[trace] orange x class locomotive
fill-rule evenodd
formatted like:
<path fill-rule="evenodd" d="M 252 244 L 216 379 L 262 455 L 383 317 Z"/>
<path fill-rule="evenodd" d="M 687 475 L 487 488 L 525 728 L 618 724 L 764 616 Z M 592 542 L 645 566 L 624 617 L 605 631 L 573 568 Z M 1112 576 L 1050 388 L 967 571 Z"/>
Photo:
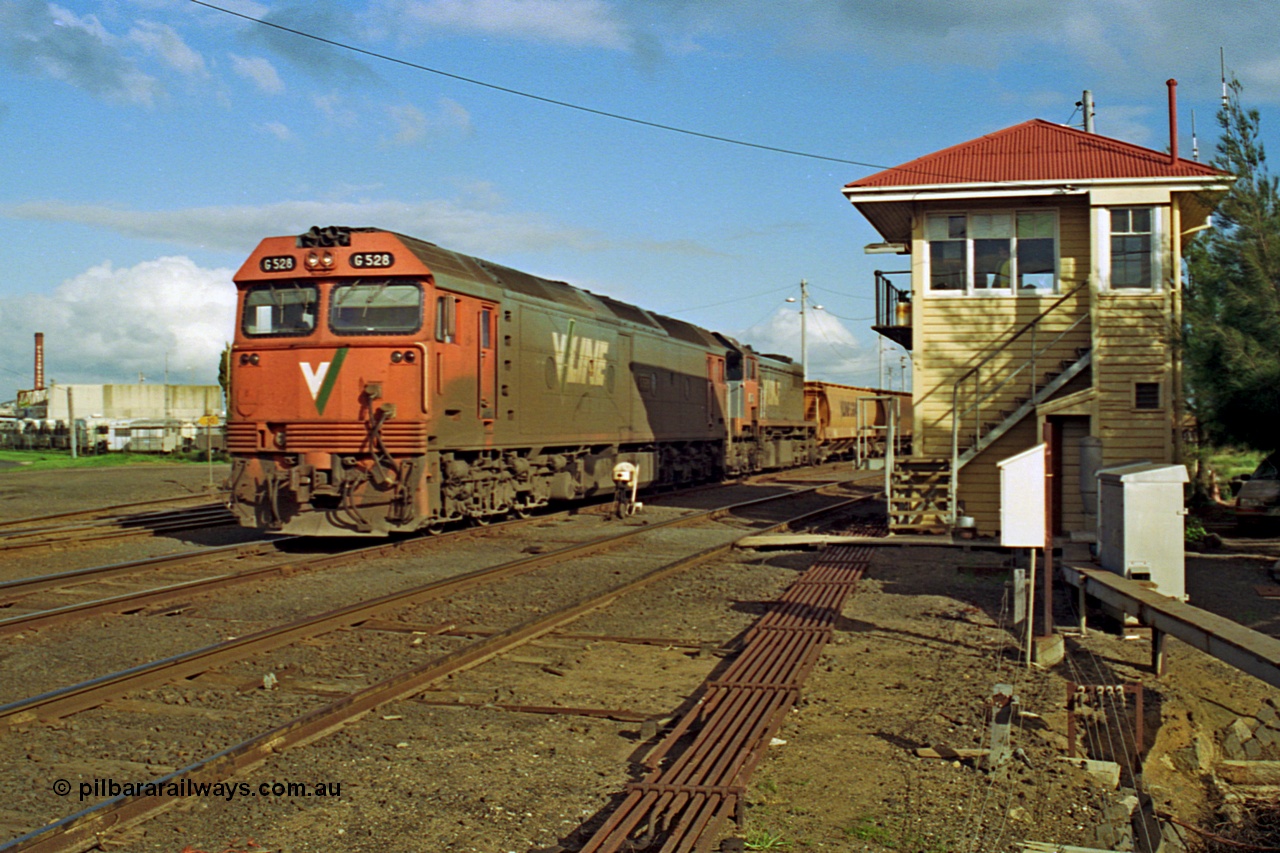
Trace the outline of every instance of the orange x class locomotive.
<path fill-rule="evenodd" d="M 805 422 L 802 369 L 785 357 L 761 355 L 723 335 L 577 288 L 463 255 L 411 237 L 373 228 L 314 228 L 303 236 L 265 238 L 236 275 L 239 320 L 232 352 L 227 447 L 233 459 L 229 502 L 243 525 L 306 535 L 380 535 L 523 512 L 558 501 L 612 493 L 614 465 L 625 460 L 638 466 L 640 486 L 689 483 L 808 462 L 814 457 L 816 424 Z"/>

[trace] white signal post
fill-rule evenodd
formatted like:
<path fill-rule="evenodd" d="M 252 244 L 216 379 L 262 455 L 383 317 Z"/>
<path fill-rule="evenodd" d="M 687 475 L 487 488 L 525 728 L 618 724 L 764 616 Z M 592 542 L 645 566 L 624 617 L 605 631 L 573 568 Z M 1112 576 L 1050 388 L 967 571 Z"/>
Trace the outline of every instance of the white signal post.
<path fill-rule="evenodd" d="M 208 489 L 212 490 L 214 487 L 212 457 L 212 450 L 211 431 L 212 427 L 219 424 L 219 419 L 217 415 L 207 414 L 198 419 L 198 424 L 206 427 L 206 443 L 208 470 Z"/>

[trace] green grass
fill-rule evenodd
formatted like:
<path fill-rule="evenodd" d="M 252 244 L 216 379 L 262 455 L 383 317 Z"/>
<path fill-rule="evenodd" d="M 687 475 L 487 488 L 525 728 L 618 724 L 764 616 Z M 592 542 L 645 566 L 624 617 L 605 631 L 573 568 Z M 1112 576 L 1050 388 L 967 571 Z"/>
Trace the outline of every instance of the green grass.
<path fill-rule="evenodd" d="M 887 827 L 879 825 L 872 817 L 863 817 L 850 826 L 842 830 L 847 837 L 865 841 L 871 841 L 884 846 L 892 847 L 893 834 Z"/>
<path fill-rule="evenodd" d="M 766 851 L 783 850 L 790 846 L 790 842 L 785 840 L 781 833 L 776 833 L 766 830 L 758 829 L 748 832 L 745 842 L 745 849 Z"/>
<path fill-rule="evenodd" d="M 1228 483 L 1233 477 L 1252 473 L 1265 455 L 1259 451 L 1247 451 L 1234 448 L 1213 449 L 1208 458 L 1208 464 L 1217 474 L 1221 483 Z"/>
<path fill-rule="evenodd" d="M 0 451 L 0 462 L 11 462 L 17 465 L 0 467 L 0 476 L 8 472 L 34 470 L 44 470 L 116 467 L 124 465 L 145 464 L 184 464 L 207 463 L 206 457 L 193 454 L 159 454 L 111 453 L 83 456 L 73 460 L 68 451 L 10 451 Z"/>

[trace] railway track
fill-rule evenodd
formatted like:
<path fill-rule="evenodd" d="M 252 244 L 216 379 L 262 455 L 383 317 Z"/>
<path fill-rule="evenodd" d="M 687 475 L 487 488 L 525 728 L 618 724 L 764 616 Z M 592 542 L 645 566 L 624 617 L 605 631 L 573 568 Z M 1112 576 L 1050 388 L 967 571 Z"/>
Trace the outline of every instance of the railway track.
<path fill-rule="evenodd" d="M 252 684 L 238 668 L 248 659 L 276 655 L 287 646 L 342 639 L 361 632 L 349 630 L 393 614 L 422 638 L 426 659 L 412 668 L 390 671 L 371 664 L 366 686 L 344 691 L 343 697 L 279 722 L 268 731 L 225 747 L 209 758 L 184 764 L 157 782 L 222 778 L 255 765 L 285 746 L 312 740 L 375 708 L 416 693 L 448 674 L 466 669 L 549 632 L 636 589 L 653 584 L 724 552 L 743 531 L 718 529 L 714 519 L 733 513 L 739 525 L 776 526 L 844 505 L 849 500 L 818 496 L 816 487 L 619 531 L 530 556 L 500 563 L 316 615 L 6 705 L 0 709 L 0 718 L 10 726 L 28 727 L 37 720 L 59 719 L 105 704 L 102 713 L 111 716 L 121 698 L 177 681 L 190 684 L 218 668 L 231 672 L 223 678 Z M 471 636 L 456 618 L 435 621 L 417 612 L 425 604 L 453 601 L 471 594 L 485 600 L 518 577 L 531 577 L 544 584 L 568 570 L 595 581 L 592 593 L 565 601 L 549 595 L 539 603 L 544 613 Z M 80 850 L 96 842 L 104 828 L 121 826 L 162 810 L 171 802 L 162 796 L 110 799 L 72 817 L 55 821 L 0 848 L 6 850 Z M 591 556 L 625 544 L 627 569 L 616 583 L 602 585 Z M 774 516 L 778 502 L 809 503 L 804 512 L 786 512 L 787 519 Z M 672 559 L 670 544 L 660 548 L 663 537 L 681 539 L 679 557 Z M 714 538 L 718 544 L 695 547 L 690 557 L 690 538 L 703 543 Z M 438 615 L 457 616 L 447 605 Z"/>
<path fill-rule="evenodd" d="M 222 503 L 209 503 L 207 495 L 185 498 L 125 504 L 83 511 L 0 522 L 0 554 L 40 548 L 57 548 L 62 549 L 110 540 L 159 535 L 176 531 L 234 525 L 237 520 Z M 202 501 L 197 506 L 135 512 L 122 511 L 156 503 L 190 502 L 194 500 Z"/>
<path fill-rule="evenodd" d="M 298 541 L 296 537 L 278 537 L 267 543 L 251 542 L 0 582 L 0 637 L 48 628 L 92 617 L 150 611 L 236 585 L 325 567 L 358 559 L 369 559 L 415 548 L 436 548 L 452 538 L 475 536 L 477 530 L 459 529 L 428 538 L 381 541 L 374 545 L 340 545 L 333 554 L 282 555 L 279 548 L 285 543 Z M 563 518 L 578 509 L 530 518 L 510 520 L 483 528 L 492 533 L 516 527 L 546 523 L 548 519 Z M 136 577 L 144 586 L 123 591 L 118 588 L 123 577 Z M 684 497 L 699 494 L 715 495 L 707 486 L 681 492 Z M 587 507 L 585 511 L 606 514 L 609 504 Z M 66 601 L 78 587 L 80 601 Z M 757 483 L 777 482 L 775 477 L 761 477 Z M 189 578 L 192 570 L 202 571 L 203 577 Z"/>

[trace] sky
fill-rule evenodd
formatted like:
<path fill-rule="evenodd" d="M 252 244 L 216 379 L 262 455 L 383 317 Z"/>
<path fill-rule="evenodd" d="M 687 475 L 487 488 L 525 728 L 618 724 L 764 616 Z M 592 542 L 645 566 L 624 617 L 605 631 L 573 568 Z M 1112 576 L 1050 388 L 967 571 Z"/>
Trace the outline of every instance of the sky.
<path fill-rule="evenodd" d="M 1092 91 L 1098 133 L 1161 150 L 1168 146 L 1167 78 L 1179 79 L 1180 152 L 1190 155 L 1192 112 L 1202 161 L 1214 156 L 1222 49 L 1227 72 L 1243 84 L 1242 102 L 1261 111 L 1264 141 L 1275 140 L 1280 117 L 1280 50 L 1272 0 L 1209 4 L 1199 0 L 918 0 L 373 0 L 285 2 L 161 0 L 0 0 L 0 219 L 4 260 L 0 286 L 0 402 L 33 385 L 33 333 L 45 333 L 47 377 L 59 383 L 215 383 L 219 351 L 234 335 L 234 273 L 261 239 L 327 225 L 380 226 L 735 335 L 758 350 L 801 356 L 800 283 L 808 282 L 805 344 L 810 378 L 899 389 L 906 382 L 903 351 L 872 333 L 874 269 L 906 269 L 906 258 L 863 253 L 879 236 L 841 195 L 842 185 L 890 166 L 1034 118 L 1079 125 L 1081 92 Z"/>

